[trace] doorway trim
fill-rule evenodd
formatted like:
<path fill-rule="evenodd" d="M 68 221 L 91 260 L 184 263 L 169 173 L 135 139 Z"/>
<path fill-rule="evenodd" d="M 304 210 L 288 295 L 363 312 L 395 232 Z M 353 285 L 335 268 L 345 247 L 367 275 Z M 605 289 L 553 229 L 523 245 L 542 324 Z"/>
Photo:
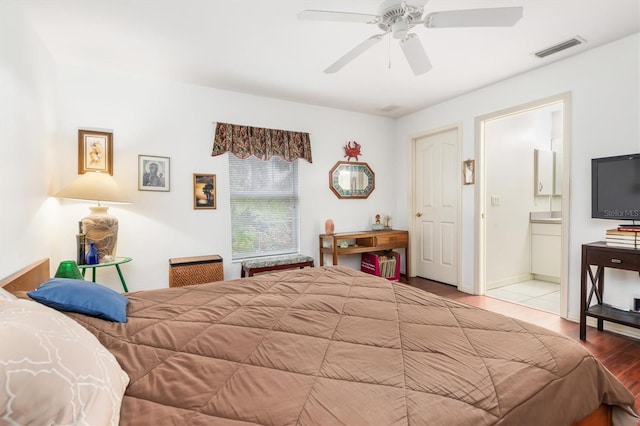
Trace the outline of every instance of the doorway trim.
<path fill-rule="evenodd" d="M 486 193 L 485 156 L 485 123 L 498 119 L 540 108 L 555 103 L 563 103 L 563 111 L 562 173 L 563 173 L 561 206 L 562 211 L 561 236 L 560 317 L 567 318 L 568 312 L 568 295 L 570 224 L 570 199 L 571 129 L 572 106 L 571 101 L 571 92 L 565 92 L 560 94 L 522 104 L 476 117 L 475 122 L 476 171 L 475 200 L 475 215 L 476 220 L 475 273 L 474 293 L 483 296 L 486 292 L 486 223 L 485 219 Z"/>
<path fill-rule="evenodd" d="M 437 128 L 410 135 L 409 160 L 409 189 L 408 193 L 410 198 L 408 216 L 408 220 L 410 235 L 414 236 L 417 231 L 416 226 L 415 214 L 417 210 L 416 205 L 416 169 L 415 164 L 417 140 L 448 131 L 455 130 L 457 135 L 456 146 L 456 156 L 460 165 L 462 156 L 463 132 L 462 122 L 457 122 L 452 124 L 441 126 Z M 457 191 L 456 195 L 457 201 L 456 222 L 456 243 L 457 287 L 460 291 L 470 292 L 468 288 L 464 289 L 462 281 L 462 190 L 462 168 L 457 177 L 458 181 L 456 184 Z M 416 265 L 416 254 L 422 252 L 416 244 L 417 238 L 413 237 L 410 240 L 410 249 L 413 255 L 409 260 L 410 264 L 410 270 L 413 271 L 415 277 Z"/>

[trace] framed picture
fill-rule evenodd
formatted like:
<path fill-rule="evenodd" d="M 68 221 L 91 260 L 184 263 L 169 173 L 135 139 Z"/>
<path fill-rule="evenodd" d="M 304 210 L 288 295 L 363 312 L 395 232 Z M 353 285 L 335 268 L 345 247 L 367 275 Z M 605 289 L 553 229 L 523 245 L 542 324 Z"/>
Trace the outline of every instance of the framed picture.
<path fill-rule="evenodd" d="M 147 155 L 138 155 L 138 190 L 143 191 L 170 191 L 170 158 L 168 157 L 153 156 Z"/>
<path fill-rule="evenodd" d="M 108 132 L 84 130 L 78 130 L 78 173 L 83 174 L 88 171 L 98 171 L 108 173 L 113 176 L 113 134 Z"/>
<path fill-rule="evenodd" d="M 217 189 L 216 184 L 216 174 L 193 174 L 194 186 L 194 209 L 216 209 L 216 193 Z"/>
<path fill-rule="evenodd" d="M 475 180 L 475 161 L 470 159 L 468 160 L 463 161 L 463 181 L 464 185 L 467 185 L 474 184 Z"/>

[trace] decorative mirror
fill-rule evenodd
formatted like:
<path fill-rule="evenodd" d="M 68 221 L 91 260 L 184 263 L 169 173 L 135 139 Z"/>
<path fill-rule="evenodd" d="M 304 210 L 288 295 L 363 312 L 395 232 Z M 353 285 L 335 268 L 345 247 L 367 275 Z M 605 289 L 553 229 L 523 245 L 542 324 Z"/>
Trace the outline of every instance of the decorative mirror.
<path fill-rule="evenodd" d="M 375 175 L 367 163 L 361 162 L 356 162 L 338 161 L 329 172 L 329 187 L 338 198 L 345 199 L 368 198 L 375 188 Z"/>

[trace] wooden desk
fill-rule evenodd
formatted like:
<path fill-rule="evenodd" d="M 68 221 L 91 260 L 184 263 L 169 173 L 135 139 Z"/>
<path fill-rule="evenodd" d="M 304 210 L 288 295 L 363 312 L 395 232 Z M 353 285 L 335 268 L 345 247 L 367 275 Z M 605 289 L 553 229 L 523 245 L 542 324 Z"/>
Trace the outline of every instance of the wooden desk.
<path fill-rule="evenodd" d="M 410 252 L 409 245 L 409 236 L 408 231 L 400 230 L 383 230 L 381 231 L 363 231 L 328 234 L 319 234 L 319 243 L 320 266 L 324 266 L 324 259 L 325 255 L 332 255 L 332 265 L 338 265 L 338 256 L 345 255 L 401 248 L 405 249 L 405 254 L 406 276 L 409 277 Z M 346 242 L 349 246 L 341 248 L 340 244 Z M 325 246 L 327 239 L 330 243 Z"/>
<path fill-rule="evenodd" d="M 597 329 L 603 331 L 603 321 L 605 320 L 640 329 L 640 313 L 630 312 L 611 307 L 603 303 L 604 289 L 604 268 L 612 268 L 640 272 L 640 249 L 623 248 L 608 246 L 603 241 L 582 245 L 581 305 L 580 310 L 580 340 L 586 340 L 586 316 L 597 318 Z M 597 304 L 591 305 L 593 295 L 597 296 Z M 592 265 L 597 267 L 595 275 L 591 269 Z M 587 284 L 590 284 L 591 288 L 587 296 Z"/>

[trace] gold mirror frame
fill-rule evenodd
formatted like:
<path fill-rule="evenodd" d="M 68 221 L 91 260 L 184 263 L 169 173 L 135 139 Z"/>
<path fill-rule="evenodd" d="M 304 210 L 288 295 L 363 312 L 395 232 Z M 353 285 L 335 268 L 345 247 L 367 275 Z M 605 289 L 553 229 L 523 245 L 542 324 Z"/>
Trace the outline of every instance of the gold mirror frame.
<path fill-rule="evenodd" d="M 329 172 L 329 187 L 338 198 L 343 199 L 363 199 L 368 198 L 375 188 L 375 174 L 368 164 L 363 162 L 358 162 L 338 161 Z"/>

